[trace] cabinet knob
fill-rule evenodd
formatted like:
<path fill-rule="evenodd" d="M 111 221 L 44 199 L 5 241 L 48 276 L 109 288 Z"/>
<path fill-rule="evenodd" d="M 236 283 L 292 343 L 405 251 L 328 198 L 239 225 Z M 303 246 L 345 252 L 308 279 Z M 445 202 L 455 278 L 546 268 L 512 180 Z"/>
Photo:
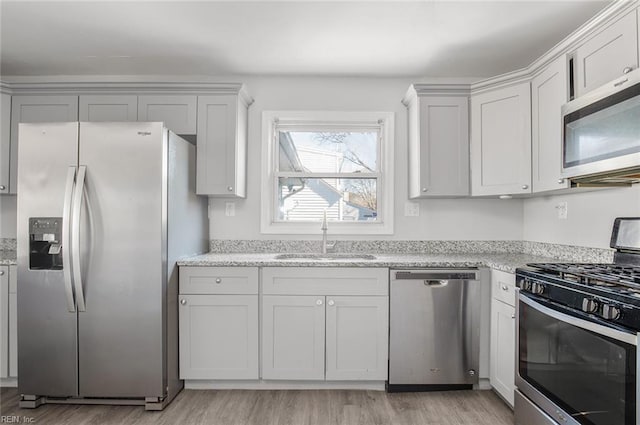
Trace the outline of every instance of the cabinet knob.
<path fill-rule="evenodd" d="M 180 302 L 181 305 L 185 305 L 187 304 L 187 300 L 185 299 L 181 299 Z"/>
<path fill-rule="evenodd" d="M 319 299 L 319 300 L 316 301 L 316 305 L 321 306 L 323 303 L 323 301 Z"/>
<path fill-rule="evenodd" d="M 0 190 L 6 190 L 6 186 L 4 185 L 0 185 Z"/>
<path fill-rule="evenodd" d="M 560 178 L 559 180 L 558 178 L 558 184 L 563 184 L 565 183 L 565 179 L 564 178 Z"/>
<path fill-rule="evenodd" d="M 3 276 L 5 272 L 1 270 L 0 271 L 0 276 Z"/>
<path fill-rule="evenodd" d="M 515 314 L 512 314 L 511 317 L 513 319 L 515 319 Z"/>
<path fill-rule="evenodd" d="M 523 186 L 522 184 L 522 189 L 525 190 L 529 188 L 530 187 L 526 184 L 524 184 Z"/>
<path fill-rule="evenodd" d="M 427 192 L 428 190 L 425 186 L 423 189 L 422 187 L 422 192 Z"/>
<path fill-rule="evenodd" d="M 232 186 L 228 186 L 227 189 L 230 193 L 231 192 L 233 191 L 233 187 Z"/>
<path fill-rule="evenodd" d="M 222 279 L 220 278 L 216 278 L 215 281 L 216 284 L 220 284 L 222 281 Z"/>
<path fill-rule="evenodd" d="M 329 300 L 328 303 L 329 306 L 332 306 L 336 303 L 332 300 Z"/>
<path fill-rule="evenodd" d="M 627 74 L 631 72 L 632 70 L 633 72 L 633 67 L 625 67 L 623 70 L 623 74 Z"/>
<path fill-rule="evenodd" d="M 508 286 L 506 285 L 502 285 L 501 288 L 503 291 L 508 291 Z"/>

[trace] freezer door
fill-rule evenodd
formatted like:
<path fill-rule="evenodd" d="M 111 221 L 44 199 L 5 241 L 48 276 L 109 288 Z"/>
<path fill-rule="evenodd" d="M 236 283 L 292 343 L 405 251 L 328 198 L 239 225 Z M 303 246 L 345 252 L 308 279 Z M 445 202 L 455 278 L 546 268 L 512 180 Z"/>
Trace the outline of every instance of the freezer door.
<path fill-rule="evenodd" d="M 163 264 L 166 260 L 166 169 L 167 135 L 161 123 L 83 123 L 80 127 L 79 166 L 86 166 L 85 188 L 80 217 L 81 248 L 80 252 L 81 280 L 86 310 L 79 312 L 79 390 L 82 397 L 162 397 L 166 386 L 163 365 L 165 342 L 163 335 L 166 279 Z"/>
<path fill-rule="evenodd" d="M 77 317 L 70 279 L 65 281 L 65 273 L 70 271 L 68 262 L 70 251 L 62 236 L 70 229 L 62 227 L 65 205 L 70 203 L 78 151 L 78 123 L 48 123 L 44 124 L 20 124 L 17 212 L 18 217 L 17 230 L 18 241 L 17 246 L 18 360 L 19 392 L 26 395 L 63 396 L 78 396 L 77 358 Z M 30 245 L 37 251 L 32 255 Z"/>

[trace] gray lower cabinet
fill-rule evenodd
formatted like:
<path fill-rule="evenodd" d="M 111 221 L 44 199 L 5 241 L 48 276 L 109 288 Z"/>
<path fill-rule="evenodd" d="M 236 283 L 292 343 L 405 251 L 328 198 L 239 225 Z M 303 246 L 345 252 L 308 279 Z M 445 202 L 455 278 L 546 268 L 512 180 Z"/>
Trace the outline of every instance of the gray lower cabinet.
<path fill-rule="evenodd" d="M 230 380 L 234 379 L 255 380 L 259 378 L 258 363 L 259 354 L 258 345 L 259 338 L 258 295 L 258 268 L 230 267 L 226 268 L 212 267 L 180 267 L 179 323 L 180 379 L 211 379 Z"/>
<path fill-rule="evenodd" d="M 513 274 L 500 271 L 492 270 L 491 330 L 490 355 L 490 382 L 495 391 L 512 406 L 514 405 L 516 341 L 515 322 L 515 278 Z"/>
<path fill-rule="evenodd" d="M 384 381 L 388 378 L 388 269 L 362 268 L 329 268 L 267 267 L 262 270 L 262 378 L 266 380 Z"/>
<path fill-rule="evenodd" d="M 325 380 L 324 342 L 325 334 L 325 296 L 292 296 L 264 295 L 262 301 L 262 379 L 298 380 Z"/>
<path fill-rule="evenodd" d="M 17 275 L 16 266 L 0 266 L 0 373 L 0 378 L 17 378 Z"/>

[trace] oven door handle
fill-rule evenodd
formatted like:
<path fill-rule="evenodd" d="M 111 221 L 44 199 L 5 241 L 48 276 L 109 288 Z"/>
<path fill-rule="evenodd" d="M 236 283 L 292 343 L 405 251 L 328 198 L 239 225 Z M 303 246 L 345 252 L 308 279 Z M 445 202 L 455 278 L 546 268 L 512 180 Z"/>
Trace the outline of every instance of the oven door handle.
<path fill-rule="evenodd" d="M 638 345 L 638 335 L 625 332 L 565 314 L 545 306 L 531 299 L 521 292 L 519 292 L 518 300 L 525 304 L 546 315 L 558 320 L 592 332 L 606 336 L 616 340 L 636 346 Z"/>

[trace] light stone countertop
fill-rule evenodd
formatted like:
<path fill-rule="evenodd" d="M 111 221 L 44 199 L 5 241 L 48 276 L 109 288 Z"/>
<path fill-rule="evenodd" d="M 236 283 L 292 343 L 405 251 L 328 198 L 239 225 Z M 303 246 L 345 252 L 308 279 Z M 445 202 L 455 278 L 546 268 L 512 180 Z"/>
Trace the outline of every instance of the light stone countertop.
<path fill-rule="evenodd" d="M 372 260 L 360 259 L 346 259 L 342 258 L 332 259 L 276 259 L 277 253 L 233 253 L 229 254 L 209 253 L 182 259 L 178 261 L 178 266 L 245 267 L 372 267 L 405 268 L 438 268 L 487 267 L 515 274 L 515 269 L 528 263 L 543 262 L 563 262 L 557 258 L 537 256 L 528 254 L 488 253 L 469 253 L 465 254 L 451 253 L 428 254 L 424 253 L 400 254 L 373 254 L 376 258 Z"/>
<path fill-rule="evenodd" d="M 17 263 L 16 255 L 16 251 L 12 250 L 0 250 L 0 265 L 16 265 Z"/>

